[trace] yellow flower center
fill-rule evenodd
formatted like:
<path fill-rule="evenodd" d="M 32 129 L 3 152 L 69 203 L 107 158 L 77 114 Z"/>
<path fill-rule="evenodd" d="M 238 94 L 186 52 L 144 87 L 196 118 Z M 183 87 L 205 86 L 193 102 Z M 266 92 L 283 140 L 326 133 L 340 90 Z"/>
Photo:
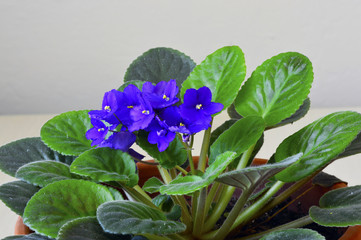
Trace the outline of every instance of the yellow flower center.
<path fill-rule="evenodd" d="M 131 106 L 127 106 L 127 108 L 131 109 L 135 107 L 133 106 L 129 105 Z"/>
<path fill-rule="evenodd" d="M 107 105 L 107 106 L 104 107 L 104 110 L 110 112 L 111 111 L 111 107 Z"/>
<path fill-rule="evenodd" d="M 180 123 L 179 126 L 186 126 L 182 123 Z"/>
<path fill-rule="evenodd" d="M 148 115 L 149 115 L 149 111 L 147 110 L 143 110 L 142 113 Z"/>
<path fill-rule="evenodd" d="M 196 106 L 196 110 L 197 108 L 198 110 L 202 108 L 202 104 L 197 104 Z"/>
<path fill-rule="evenodd" d="M 164 99 L 167 101 L 171 100 L 168 98 L 170 97 L 167 97 L 164 93 L 163 98 Z"/>
<path fill-rule="evenodd" d="M 98 132 L 104 131 L 106 129 L 102 128 L 100 128 L 99 127 Z"/>

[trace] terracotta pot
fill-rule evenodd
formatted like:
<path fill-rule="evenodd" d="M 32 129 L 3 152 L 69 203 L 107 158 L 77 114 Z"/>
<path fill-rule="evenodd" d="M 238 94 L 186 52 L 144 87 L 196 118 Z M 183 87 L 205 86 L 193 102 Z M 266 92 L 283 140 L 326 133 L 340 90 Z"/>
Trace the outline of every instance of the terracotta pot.
<path fill-rule="evenodd" d="M 138 161 L 137 165 L 139 176 L 143 176 L 139 180 L 139 186 L 143 186 L 146 180 L 154 176 L 161 179 L 157 166 L 140 163 Z M 354 240 L 361 239 L 361 225 L 357 226 L 353 226 L 349 227 L 339 240 Z M 15 235 L 24 235 L 29 234 L 33 232 L 24 224 L 20 215 L 16 222 L 15 229 Z M 319 193 L 319 196 L 321 196 L 328 191 L 339 188 L 346 187 L 348 186 L 344 183 L 338 183 L 329 188 L 324 188 L 319 186 L 315 186 Z M 253 166 L 262 165 L 268 162 L 266 159 L 260 159 L 256 158 L 252 163 Z M 199 157 L 194 157 L 195 166 L 197 166 Z"/>

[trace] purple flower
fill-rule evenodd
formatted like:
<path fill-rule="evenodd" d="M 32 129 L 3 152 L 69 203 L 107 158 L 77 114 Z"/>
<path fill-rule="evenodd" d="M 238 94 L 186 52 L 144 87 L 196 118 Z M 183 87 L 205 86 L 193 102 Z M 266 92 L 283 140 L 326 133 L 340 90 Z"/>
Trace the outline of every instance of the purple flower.
<path fill-rule="evenodd" d="M 102 106 L 102 110 L 94 110 L 89 112 L 90 117 L 92 118 L 96 118 L 102 120 L 104 120 L 111 124 L 117 124 L 121 123 L 119 121 L 115 115 L 123 98 L 122 93 L 114 89 L 104 94 Z"/>
<path fill-rule="evenodd" d="M 136 135 L 130 132 L 126 131 L 122 131 L 118 132 L 115 132 L 106 140 L 101 143 L 98 147 L 108 147 L 113 149 L 117 149 L 122 151 L 127 152 L 136 140 Z"/>
<path fill-rule="evenodd" d="M 109 131 L 107 126 L 100 120 L 93 118 L 92 117 L 91 122 L 94 128 L 89 129 L 86 133 L 86 138 L 90 140 L 92 140 L 91 146 L 99 145 L 99 144 L 103 142 L 108 132 Z"/>
<path fill-rule="evenodd" d="M 167 149 L 170 143 L 174 140 L 176 133 L 172 132 L 168 130 L 166 125 L 158 119 L 154 118 L 153 120 L 146 130 L 149 131 L 148 139 L 149 143 L 153 144 L 157 144 L 157 146 L 160 152 L 161 152 Z"/>
<path fill-rule="evenodd" d="M 143 91 L 144 96 L 151 104 L 154 109 L 159 109 L 167 107 L 172 105 L 179 101 L 179 100 L 176 96 L 178 92 L 178 88 L 175 80 L 172 79 L 168 82 L 163 81 L 159 82 L 155 87 L 151 82 L 147 82 L 143 84 L 142 93 Z"/>
<path fill-rule="evenodd" d="M 208 87 L 205 86 L 198 89 L 199 90 L 193 89 L 189 89 L 185 91 L 184 98 L 184 103 L 180 107 L 180 113 L 183 118 L 189 121 L 197 123 L 204 124 L 210 123 L 212 118 L 211 115 L 216 113 L 222 110 L 224 106 L 220 103 L 211 102 L 212 97 L 212 93 Z"/>

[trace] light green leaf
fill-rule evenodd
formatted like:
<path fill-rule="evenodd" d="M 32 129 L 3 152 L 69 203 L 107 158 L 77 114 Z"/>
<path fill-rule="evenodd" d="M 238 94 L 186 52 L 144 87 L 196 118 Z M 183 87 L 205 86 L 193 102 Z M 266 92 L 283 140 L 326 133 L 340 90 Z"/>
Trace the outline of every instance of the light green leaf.
<path fill-rule="evenodd" d="M 254 71 L 251 76 L 241 88 L 235 101 L 235 107 L 238 113 L 243 117 L 255 115 L 263 117 L 267 127 L 272 126 L 291 116 L 303 103 L 309 93 L 313 79 L 312 65 L 308 58 L 299 53 L 291 52 L 286 53 L 282 53 L 267 60 Z"/>
<path fill-rule="evenodd" d="M 147 192 L 152 193 L 159 192 L 159 188 L 164 184 L 162 181 L 155 177 L 151 177 L 153 178 L 148 179 L 143 186 L 143 190 Z"/>
<path fill-rule="evenodd" d="M 345 150 L 345 151 L 340 154 L 337 158 L 342 158 L 353 155 L 360 153 L 361 153 L 361 134 L 360 132 L 357 136 L 350 144 Z"/>
<path fill-rule="evenodd" d="M 177 195 L 183 195 L 191 193 L 201 189 L 211 184 L 225 169 L 235 158 L 238 155 L 234 152 L 225 152 L 218 155 L 215 161 L 211 164 L 209 166 L 202 177 L 194 175 L 190 175 L 182 177 L 179 177 L 172 181 L 168 185 L 164 185 L 160 187 L 160 194 Z"/>
<path fill-rule="evenodd" d="M 306 229 L 289 229 L 285 230 L 275 231 L 261 238 L 260 240 L 325 240 L 325 237 L 324 237 L 315 231 L 314 230 Z"/>
<path fill-rule="evenodd" d="M 24 235 L 11 236 L 1 239 L 4 240 L 54 240 L 54 239 L 46 237 L 47 236 L 41 236 L 43 235 L 32 233 L 34 234 Z"/>
<path fill-rule="evenodd" d="M 198 89 L 206 85 L 212 91 L 212 101 L 223 104 L 225 109 L 233 102 L 236 97 L 240 87 L 245 78 L 246 73 L 246 69 L 244 55 L 241 49 L 237 46 L 227 46 L 229 47 L 224 47 L 207 56 L 205 60 L 201 64 L 196 66 L 182 86 L 181 93 L 182 99 L 187 89 L 193 88 Z"/>
<path fill-rule="evenodd" d="M 20 179 L 28 182 L 37 186 L 43 187 L 53 182 L 68 179 L 80 179 L 81 177 L 71 173 L 68 165 L 64 164 L 64 163 L 47 160 L 43 161 L 36 161 L 25 165 L 19 168 L 15 176 Z"/>
<path fill-rule="evenodd" d="M 300 153 L 304 153 L 300 160 L 276 175 L 276 179 L 286 182 L 290 182 L 297 181 L 312 174 L 323 167 L 338 156 L 348 146 L 361 130 L 361 115 L 355 112 L 344 111 L 346 112 L 337 112 L 326 116 L 314 122 L 300 130 L 283 141 L 277 149 L 275 155 L 276 163 L 288 157 Z"/>
<path fill-rule="evenodd" d="M 77 156 L 83 152 L 91 148 L 91 141 L 85 138 L 86 131 L 93 127 L 92 126 L 88 114 L 89 110 L 82 110 L 80 111 L 74 111 L 63 113 L 51 119 L 46 123 L 45 123 L 41 129 L 41 138 L 48 147 L 64 155 L 68 155 Z"/>
<path fill-rule="evenodd" d="M 325 226 L 336 227 L 344 227 L 356 225 L 361 225 L 361 186 L 354 186 L 352 187 L 342 188 L 331 191 L 322 196 L 319 203 L 319 207 L 317 206 L 311 206 L 309 213 L 312 220 L 319 224 Z"/>
<path fill-rule="evenodd" d="M 92 216 L 96 216 L 96 209 L 103 203 L 114 200 L 112 193 L 104 186 L 92 182 L 81 180 L 62 180 L 48 185 L 40 190 L 31 198 L 26 207 L 23 215 L 25 224 L 39 233 L 56 239 L 59 230 L 66 222 L 74 220 L 78 218 Z"/>
<path fill-rule="evenodd" d="M 186 150 L 177 136 L 172 142 L 171 142 L 166 150 L 162 152 L 159 152 L 157 145 L 149 143 L 148 138 L 148 133 L 144 131 L 139 131 L 137 137 L 136 143 L 144 150 L 154 159 L 158 161 L 163 168 L 170 169 L 178 165 L 182 165 L 187 159 L 187 154 Z"/>
<path fill-rule="evenodd" d="M 62 226 L 60 230 L 58 235 L 57 240 L 95 240 L 93 239 L 100 240 L 131 240 L 131 236 L 127 235 L 123 235 L 106 233 L 102 228 L 98 222 L 96 217 L 86 217 L 82 218 L 79 218 L 68 222 Z"/>
<path fill-rule="evenodd" d="M 70 167 L 72 172 L 83 176 L 87 176 L 91 178 L 96 181 L 104 182 L 117 181 L 121 182 L 131 187 L 136 185 L 138 182 L 138 176 L 136 173 L 136 167 L 133 159 L 128 153 L 108 148 L 95 148 L 87 151 L 83 153 L 74 161 Z"/>
<path fill-rule="evenodd" d="M 123 234 L 148 234 L 165 235 L 183 232 L 186 227 L 183 223 L 167 220 L 163 212 L 159 210 L 150 207 L 142 203 L 126 201 L 115 201 L 111 202 L 105 203 L 98 208 L 97 217 L 104 230 L 110 233 Z"/>
<path fill-rule="evenodd" d="M 15 181 L 7 183 L 6 183 L 0 186 L 0 200 L 2 200 L 6 206 L 7 206 L 18 215 L 22 216 L 26 205 L 27 203 L 30 199 L 40 188 L 32 185 L 28 183 L 21 181 Z"/>
<path fill-rule="evenodd" d="M 227 151 L 231 151 L 236 152 L 238 156 L 248 149 L 252 145 L 256 144 L 257 140 L 261 137 L 265 127 L 263 119 L 261 117 L 253 116 L 248 116 L 250 117 L 243 118 L 239 120 L 235 123 L 227 130 L 223 132 L 211 146 L 210 151 L 210 156 L 209 163 L 212 163 L 218 155 L 222 153 Z"/>
<path fill-rule="evenodd" d="M 22 166 L 26 164 L 34 161 L 45 160 L 52 160 L 62 162 L 67 164 L 71 164 L 75 157 L 69 156 L 64 156 L 52 150 L 43 143 L 39 137 L 35 137 L 33 138 L 26 138 L 12 142 L 0 147 L 0 169 L 5 173 L 10 175 L 14 177 L 17 170 Z"/>
<path fill-rule="evenodd" d="M 160 47 L 151 49 L 144 53 L 131 63 L 127 70 L 124 78 L 124 82 L 135 80 L 148 81 L 153 83 L 157 83 L 161 81 L 168 81 L 171 79 L 175 79 L 179 88 L 183 82 L 188 76 L 195 66 L 195 64 L 191 58 L 180 52 L 176 50 L 169 48 Z"/>

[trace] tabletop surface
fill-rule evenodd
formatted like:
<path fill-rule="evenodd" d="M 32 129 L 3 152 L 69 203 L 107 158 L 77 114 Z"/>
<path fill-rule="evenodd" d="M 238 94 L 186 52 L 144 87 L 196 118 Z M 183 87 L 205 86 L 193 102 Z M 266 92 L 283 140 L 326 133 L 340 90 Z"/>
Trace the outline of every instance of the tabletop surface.
<path fill-rule="evenodd" d="M 22 115 L 0 116 L 0 146 L 19 139 L 29 137 L 38 137 L 40 133 L 40 127 L 48 120 L 56 115 Z M 361 107 L 352 107 L 348 108 L 329 108 L 325 109 L 321 108 L 315 109 L 311 109 L 307 115 L 302 119 L 292 124 L 279 128 L 270 130 L 265 133 L 265 140 L 262 148 L 256 157 L 265 158 L 269 158 L 283 139 L 305 126 L 313 121 L 330 113 L 338 111 L 350 110 L 354 111 L 361 112 Z M 357 155 L 336 161 L 326 168 L 325 171 L 330 174 L 335 175 L 341 179 L 348 182 L 349 186 L 357 185 L 361 185 L 361 176 L 358 170 L 360 169 L 361 163 L 361 155 Z M 13 234 L 14 227 L 17 216 L 0 201 L 0 239 Z M 214 128 L 220 125 L 223 121 L 227 119 L 227 115 L 223 112 L 214 120 Z M 15 179 L 1 172 L 0 173 L 0 184 L 15 180 Z M 194 154 L 198 156 L 202 137 L 200 133 L 200 136 L 196 137 Z"/>

